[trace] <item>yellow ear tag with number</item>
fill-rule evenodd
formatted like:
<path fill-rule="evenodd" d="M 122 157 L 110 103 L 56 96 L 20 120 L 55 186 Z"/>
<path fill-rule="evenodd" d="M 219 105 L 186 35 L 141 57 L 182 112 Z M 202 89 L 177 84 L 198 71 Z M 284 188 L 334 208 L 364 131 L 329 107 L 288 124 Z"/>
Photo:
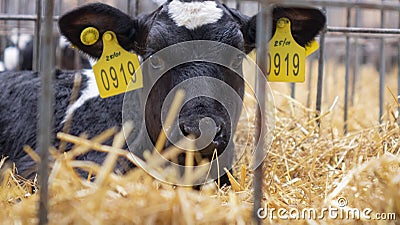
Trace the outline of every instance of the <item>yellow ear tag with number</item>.
<path fill-rule="evenodd" d="M 279 82 L 305 82 L 305 63 L 306 53 L 305 49 L 296 42 L 293 37 L 291 33 L 291 25 L 289 19 L 285 18 L 282 18 L 277 21 L 276 31 L 269 43 L 269 49 L 270 51 L 267 58 L 267 70 L 266 72 L 268 81 Z"/>
<path fill-rule="evenodd" d="M 103 51 L 101 56 L 97 63 L 93 65 L 93 69 L 101 98 L 106 98 L 144 87 L 143 86 L 143 79 L 138 56 L 123 49 L 119 44 L 115 33 L 111 31 L 104 32 L 102 39 L 103 41 Z"/>

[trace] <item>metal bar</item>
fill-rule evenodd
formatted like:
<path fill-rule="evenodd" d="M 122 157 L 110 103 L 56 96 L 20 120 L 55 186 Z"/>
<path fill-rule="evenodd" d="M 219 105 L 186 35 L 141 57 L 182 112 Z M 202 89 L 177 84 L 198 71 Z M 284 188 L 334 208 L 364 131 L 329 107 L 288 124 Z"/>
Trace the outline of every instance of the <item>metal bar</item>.
<path fill-rule="evenodd" d="M 323 98 L 327 99 L 329 99 L 330 95 L 329 91 L 330 89 L 335 90 L 337 90 L 337 81 L 338 77 L 337 76 L 333 76 L 333 84 L 330 85 L 328 79 L 324 79 L 322 82 L 322 96 L 326 96 Z M 331 68 L 336 68 L 335 64 L 338 62 L 334 61 L 333 64 L 334 65 L 327 64 L 323 69 L 325 78 L 329 76 L 331 71 L 332 71 Z M 325 49 L 324 56 L 324 63 L 326 59 L 325 56 L 326 55 L 330 55 L 329 49 Z"/>
<path fill-rule="evenodd" d="M 61 55 L 63 54 L 62 51 L 61 46 L 59 45 L 61 38 L 60 34 L 58 32 L 57 36 L 58 40 L 58 43 L 55 50 L 56 57 L 55 64 L 58 68 L 62 68 L 62 59 Z M 58 16 L 62 14 L 63 10 L 63 0 L 58 0 L 58 6 L 56 11 L 57 11 L 56 15 Z M 74 64 L 75 66 L 75 61 Z"/>
<path fill-rule="evenodd" d="M 131 6 L 132 0 L 127 0 L 127 14 L 131 16 L 132 16 L 131 11 L 132 11 Z"/>
<path fill-rule="evenodd" d="M 307 82 L 307 89 L 308 91 L 307 95 L 307 99 L 306 104 L 307 108 L 310 108 L 311 106 L 311 96 L 312 80 L 312 68 L 314 60 L 314 58 L 313 57 L 309 59 L 307 65 L 308 65 Z"/>
<path fill-rule="evenodd" d="M 333 1 L 331 0 L 280 0 L 275 0 L 274 3 L 277 4 L 281 5 L 300 6 L 321 6 L 325 8 L 328 7 L 334 7 L 357 8 L 369 9 L 386 10 L 391 10 L 396 11 L 400 10 L 400 5 L 396 3 L 390 2 L 379 3 L 367 2 L 359 2 L 355 0 L 352 1 L 340 0 Z"/>
<path fill-rule="evenodd" d="M 325 43 L 328 44 L 341 44 L 345 42 L 344 38 L 343 40 L 343 35 L 339 36 L 338 34 L 338 36 L 330 34 L 328 39 L 327 39 Z M 359 39 L 359 44 L 368 44 L 370 43 L 370 39 L 379 39 L 379 36 L 374 36 L 374 38 L 372 38 L 369 36 L 361 36 L 366 38 Z M 398 41 L 398 37 L 389 38 L 386 36 L 385 35 L 386 40 L 386 44 L 396 44 Z M 353 42 L 351 41 L 351 43 L 355 43 Z"/>
<path fill-rule="evenodd" d="M 268 0 L 260 2 L 261 6 L 261 10 L 257 18 L 257 35 L 256 39 L 257 53 L 257 64 L 260 70 L 257 70 L 257 73 L 261 70 L 263 72 L 267 71 L 267 61 L 268 43 L 272 33 L 272 23 L 271 25 L 272 17 L 272 11 Z M 266 90 L 265 81 L 260 79 L 264 79 L 266 75 L 262 74 L 257 74 L 256 85 L 256 94 L 258 98 L 257 116 L 256 123 L 256 131 L 255 135 L 257 142 L 257 148 L 255 158 L 259 159 L 263 157 L 262 152 L 263 154 L 264 142 L 265 142 L 264 137 L 263 127 L 264 121 L 266 95 L 265 90 Z M 265 162 L 261 161 L 260 165 L 258 165 L 254 172 L 254 192 L 253 219 L 256 224 L 261 224 L 261 220 L 257 213 L 261 206 L 262 201 L 263 197 L 263 179 L 264 175 L 263 168 Z"/>
<path fill-rule="evenodd" d="M 5 20 L 5 21 L 9 20 L 22 21 L 35 21 L 37 20 L 37 16 L 35 15 L 14 15 L 4 14 L 0 14 L 0 20 Z M 52 17 L 54 21 L 58 21 L 59 17 L 60 16 L 54 16 Z"/>
<path fill-rule="evenodd" d="M 19 49 L 20 44 L 21 30 L 21 20 L 16 21 L 17 25 L 16 24 L 17 32 L 17 41 L 16 45 L 19 51 L 19 55 L 16 57 L 18 57 L 18 61 L 21 61 L 22 59 L 22 54 L 21 49 Z M 22 14 L 22 8 L 20 4 L 20 0 L 16 1 L 17 12 L 19 15 Z M 16 70 L 20 70 L 20 64 L 18 63 L 15 68 Z"/>
<path fill-rule="evenodd" d="M 290 87 L 291 95 L 290 95 L 292 99 L 295 99 L 296 85 L 296 83 L 290 83 Z"/>
<path fill-rule="evenodd" d="M 38 216 L 40 225 L 44 225 L 48 223 L 48 187 L 49 165 L 48 159 L 49 155 L 49 148 L 51 144 L 51 140 L 53 110 L 52 106 L 53 98 L 53 88 L 52 83 L 54 70 L 53 41 L 53 24 L 54 4 L 54 0 L 45 0 L 44 9 L 44 14 L 43 29 L 41 33 L 42 44 L 41 51 L 41 56 L 42 56 L 40 72 L 41 78 L 41 87 L 39 103 L 38 139 L 37 137 L 38 148 L 41 159 L 38 170 L 40 190 L 39 209 Z"/>
<path fill-rule="evenodd" d="M 383 119 L 382 117 L 384 112 L 384 86 L 386 69 L 385 58 L 385 51 L 386 53 L 385 46 L 385 42 L 384 38 L 380 38 L 380 62 L 379 81 L 379 123 L 382 123 Z M 385 13 L 383 9 L 381 12 L 381 27 L 382 29 L 385 25 Z M 384 1 L 386 0 L 382 0 L 382 3 L 386 2 Z"/>
<path fill-rule="evenodd" d="M 350 37 L 347 36 L 346 38 L 346 42 L 345 46 L 346 50 L 345 57 L 346 62 L 345 65 L 345 86 L 344 105 L 344 126 L 343 131 L 344 129 L 344 134 L 347 134 L 348 130 L 348 124 L 347 126 L 348 118 L 348 109 L 349 91 L 350 63 Z M 349 27 L 350 25 L 351 16 L 351 12 L 350 8 L 347 8 L 347 17 L 346 26 Z"/>
<path fill-rule="evenodd" d="M 377 28 L 369 28 L 351 27 L 328 27 L 327 30 L 327 32 L 332 32 L 347 33 L 351 33 L 370 34 L 400 34 L 400 30 L 398 29 Z"/>
<path fill-rule="evenodd" d="M 373 38 L 378 39 L 382 37 L 387 38 L 398 38 L 400 35 L 396 34 L 381 34 L 361 33 L 344 33 L 332 32 L 327 34 L 329 34 L 329 37 L 339 37 L 343 38 L 343 36 L 357 37 L 366 38 Z"/>
<path fill-rule="evenodd" d="M 64 4 L 63 6 L 63 0 L 59 0 L 58 3 L 58 11 L 57 16 L 60 16 L 63 12 L 63 8 Z"/>
<path fill-rule="evenodd" d="M 140 4 L 139 0 L 135 0 L 135 6 L 134 15 L 136 18 L 139 14 L 139 10 Z"/>
<path fill-rule="evenodd" d="M 0 11 L 3 12 L 4 12 L 6 1 L 1 1 L 0 4 Z"/>
<path fill-rule="evenodd" d="M 3 52 L 7 45 L 7 39 L 6 35 L 9 33 L 5 32 L 5 34 L 1 34 L 0 46 L 1 52 L 0 51 L 1 57 L 1 59 L 4 63 L 4 52 Z M 6 14 L 8 10 L 8 3 L 10 3 L 6 0 L 2 1 L 1 2 L 1 12 Z M 1 25 L 5 27 L 5 31 L 6 30 L 8 25 L 7 26 L 7 21 L 0 21 L 2 22 Z"/>
<path fill-rule="evenodd" d="M 320 46 L 319 50 L 318 69 L 318 80 L 317 87 L 316 104 L 316 108 L 317 116 L 318 118 L 321 112 L 322 98 L 323 79 L 324 74 L 324 61 L 325 41 L 325 33 L 323 32 L 320 36 Z M 318 126 L 320 126 L 320 122 L 318 119 L 317 124 L 318 122 Z M 327 9 L 323 8 L 323 11 L 326 12 L 326 10 Z"/>
<path fill-rule="evenodd" d="M 236 4 L 235 8 L 239 10 L 240 12 L 241 8 L 241 1 L 240 0 L 236 0 L 235 2 Z"/>
<path fill-rule="evenodd" d="M 40 47 L 39 49 L 40 43 L 41 21 L 42 17 L 42 0 L 36 0 L 36 16 L 35 27 L 34 38 L 33 53 L 32 66 L 34 71 L 39 71 L 40 63 Z"/>
<path fill-rule="evenodd" d="M 398 56 L 397 60 L 398 66 L 398 93 L 397 97 L 398 109 L 397 121 L 400 126 L 400 103 L 399 105 L 400 97 L 400 38 L 398 41 Z M 400 30 L 400 9 L 398 13 L 399 18 L 398 25 L 398 26 Z M 400 4 L 400 0 L 398 1 Z"/>
<path fill-rule="evenodd" d="M 354 38 L 354 59 L 353 76 L 352 84 L 351 89 L 351 106 L 354 106 L 355 96 L 355 89 L 356 91 L 359 75 L 360 58 L 359 53 L 359 40 L 358 38 Z M 355 9 L 355 26 L 357 26 L 357 27 L 361 25 L 361 14 L 360 9 Z"/>

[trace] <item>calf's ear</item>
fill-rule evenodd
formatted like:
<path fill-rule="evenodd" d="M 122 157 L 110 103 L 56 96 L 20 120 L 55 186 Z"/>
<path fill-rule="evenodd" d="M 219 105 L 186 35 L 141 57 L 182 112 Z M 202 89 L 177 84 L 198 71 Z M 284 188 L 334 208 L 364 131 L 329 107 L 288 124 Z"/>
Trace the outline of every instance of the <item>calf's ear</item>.
<path fill-rule="evenodd" d="M 275 32 L 277 22 L 280 18 L 287 17 L 291 22 L 291 31 L 294 38 L 299 45 L 304 46 L 314 39 L 317 34 L 324 28 L 326 22 L 326 18 L 324 14 L 318 9 L 312 8 L 286 8 L 278 7 L 273 10 L 273 29 Z"/>
<path fill-rule="evenodd" d="M 140 41 L 142 40 L 143 32 L 141 32 L 141 28 L 139 20 L 130 18 L 129 16 L 117 9 L 107 5 L 99 3 L 94 3 L 83 6 L 67 13 L 62 16 L 59 21 L 59 27 L 61 34 L 65 36 L 72 44 L 80 50 L 95 58 L 99 58 L 101 56 L 103 49 L 103 43 L 101 38 L 106 31 L 113 31 L 116 35 L 121 46 L 128 51 L 133 50 L 137 52 L 139 51 Z M 88 27 L 95 27 L 99 32 L 99 39 L 92 45 L 87 45 L 83 44 L 80 38 L 82 31 Z"/>
<path fill-rule="evenodd" d="M 284 17 L 288 18 L 291 22 L 291 31 L 294 38 L 299 45 L 304 46 L 314 39 L 314 38 L 324 27 L 326 22 L 326 18 L 324 14 L 318 9 L 312 8 L 295 8 L 275 7 L 273 10 L 273 19 L 272 23 L 273 29 L 272 36 L 275 32 L 276 28 L 276 24 L 279 19 Z M 242 18 L 242 30 L 245 40 L 247 46 L 246 51 L 248 52 L 255 48 L 256 36 L 257 19 L 257 15 L 247 19 L 246 17 L 241 16 L 237 14 L 237 18 Z"/>

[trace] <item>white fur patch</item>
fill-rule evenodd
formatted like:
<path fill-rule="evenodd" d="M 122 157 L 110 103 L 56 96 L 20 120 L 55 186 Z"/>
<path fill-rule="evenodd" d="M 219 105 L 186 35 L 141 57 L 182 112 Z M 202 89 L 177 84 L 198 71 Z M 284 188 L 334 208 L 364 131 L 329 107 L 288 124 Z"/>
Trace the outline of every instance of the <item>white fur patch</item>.
<path fill-rule="evenodd" d="M 87 86 L 82 92 L 81 96 L 67 109 L 66 114 L 62 123 L 66 122 L 66 121 L 72 117 L 74 112 L 86 102 L 91 99 L 99 96 L 99 93 L 95 78 L 93 71 L 94 70 L 82 70 L 82 75 L 87 77 L 88 78 L 87 82 Z"/>
<path fill-rule="evenodd" d="M 174 0 L 168 4 L 168 14 L 178 26 L 184 26 L 189 29 L 194 29 L 202 26 L 208 24 L 214 23 L 221 19 L 223 15 L 223 10 L 218 7 L 215 1 L 193 2 L 182 2 L 178 0 Z"/>
<path fill-rule="evenodd" d="M 25 49 L 26 45 L 31 41 L 33 37 L 31 35 L 25 34 L 18 34 L 18 30 L 14 28 L 11 32 L 13 34 L 10 37 L 11 42 L 20 49 Z"/>
<path fill-rule="evenodd" d="M 60 36 L 58 45 L 59 45 L 60 48 L 65 48 L 69 46 L 70 44 L 66 38 L 67 37 L 61 36 Z"/>
<path fill-rule="evenodd" d="M 1 60 L 0 63 L 0 72 L 1 72 L 5 71 L 5 67 L 3 62 Z"/>
<path fill-rule="evenodd" d="M 19 52 L 18 48 L 14 47 L 7 47 L 4 51 L 4 65 L 6 70 L 16 70 L 18 65 L 19 65 Z"/>

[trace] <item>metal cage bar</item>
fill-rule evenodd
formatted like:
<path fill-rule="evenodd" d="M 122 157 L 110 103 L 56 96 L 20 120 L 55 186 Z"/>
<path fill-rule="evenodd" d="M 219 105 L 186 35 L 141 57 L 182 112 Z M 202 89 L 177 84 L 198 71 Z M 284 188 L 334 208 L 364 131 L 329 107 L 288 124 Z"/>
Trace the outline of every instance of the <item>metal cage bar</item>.
<path fill-rule="evenodd" d="M 350 70 L 350 37 L 346 36 L 345 44 L 346 48 L 345 59 L 346 60 L 345 67 L 345 85 L 344 104 L 344 113 L 343 117 L 344 121 L 344 125 L 343 129 L 345 134 L 348 132 L 348 128 L 347 124 L 348 120 L 348 110 L 349 90 Z M 350 28 L 351 14 L 351 9 L 347 8 L 346 12 L 347 16 L 346 26 Z"/>
<path fill-rule="evenodd" d="M 382 36 L 380 39 L 380 61 L 379 80 L 379 121 L 380 125 L 383 121 L 384 107 L 384 86 L 386 70 L 386 66 L 385 51 L 386 53 L 385 44 L 385 40 Z M 382 29 L 385 25 L 385 13 L 384 9 L 381 9 L 381 27 Z M 383 5 L 385 2 L 385 0 L 382 0 Z"/>
<path fill-rule="evenodd" d="M 298 0 L 300 1 L 292 0 L 277 0 L 273 2 L 276 4 L 280 4 L 298 6 L 310 6 L 331 7 L 354 8 L 373 9 L 384 10 L 388 10 L 399 11 L 400 9 L 400 5 L 396 3 L 390 2 L 376 3 L 375 1 L 374 3 L 370 2 L 360 2 L 356 0 L 338 0 L 334 1 L 326 0 Z"/>
<path fill-rule="evenodd" d="M 42 56 L 40 71 L 41 81 L 41 89 L 39 101 L 39 107 L 38 136 L 37 140 L 38 144 L 39 154 L 41 159 L 38 171 L 39 175 L 40 195 L 38 216 L 40 225 L 48 224 L 48 187 L 49 165 L 48 159 L 49 155 L 49 149 L 51 145 L 53 108 L 53 90 L 52 86 L 54 71 L 53 67 L 54 63 L 54 58 L 51 54 L 52 52 L 53 40 L 52 36 L 53 30 L 53 26 L 54 0 L 45 0 L 45 8 L 43 22 L 43 29 L 41 32 L 41 42 L 43 47 L 41 49 L 41 58 Z"/>
<path fill-rule="evenodd" d="M 399 105 L 400 97 L 400 37 L 398 40 L 398 46 L 397 44 L 398 50 L 397 48 L 398 53 L 397 57 L 398 69 L 398 78 L 397 91 L 397 101 L 398 107 L 397 114 L 397 118 L 396 118 L 399 125 L 400 125 L 400 103 Z M 398 12 L 398 18 L 399 16 L 398 23 L 398 27 L 400 30 L 400 9 Z M 400 0 L 399 1 L 398 1 L 400 5 Z"/>
<path fill-rule="evenodd" d="M 317 86 L 316 103 L 316 107 L 317 117 L 319 117 L 321 112 L 322 106 L 322 91 L 323 87 L 324 71 L 324 60 L 325 54 L 324 56 L 325 50 L 325 33 L 322 33 L 320 37 L 319 60 L 318 58 L 318 73 Z M 320 122 L 318 118 L 318 126 L 320 126 Z M 326 9 L 325 8 L 321 9 L 325 12 L 326 12 Z"/>
<path fill-rule="evenodd" d="M 257 30 L 259 31 L 256 38 L 257 54 L 257 64 L 261 71 L 266 71 L 267 69 L 267 62 L 268 42 L 272 34 L 272 11 L 270 6 L 266 0 L 265 2 L 261 3 L 262 8 L 257 18 Z M 256 132 L 255 136 L 258 144 L 256 148 L 263 148 L 265 141 L 263 137 L 264 134 L 262 129 L 264 122 L 265 118 L 264 117 L 266 105 L 265 106 L 266 95 L 265 91 L 266 87 L 264 82 L 259 80 L 262 75 L 257 75 L 256 86 L 256 94 L 259 101 L 257 109 L 256 128 Z M 259 218 L 257 213 L 259 208 L 261 208 L 261 205 L 263 197 L 263 168 L 264 164 L 262 161 L 256 168 L 254 172 L 254 195 L 253 218 L 257 224 L 261 224 L 261 218 Z M 256 152 L 255 158 L 262 158 L 262 150 L 257 149 Z M 258 69 L 257 73 L 261 72 Z"/>

